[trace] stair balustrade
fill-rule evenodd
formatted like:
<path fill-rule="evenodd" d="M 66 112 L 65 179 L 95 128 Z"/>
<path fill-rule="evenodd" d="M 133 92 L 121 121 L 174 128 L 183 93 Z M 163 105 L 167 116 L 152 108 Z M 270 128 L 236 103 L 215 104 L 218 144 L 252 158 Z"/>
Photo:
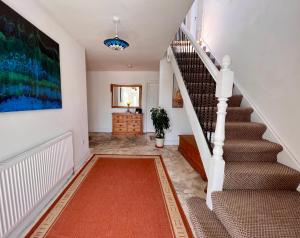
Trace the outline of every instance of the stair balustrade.
<path fill-rule="evenodd" d="M 204 51 L 189 32 L 183 24 L 177 33 L 168 50 L 168 58 L 172 65 L 183 99 L 184 103 L 191 125 L 208 179 L 207 196 L 207 206 L 212 209 L 211 193 L 215 191 L 221 191 L 223 187 L 225 163 L 223 159 L 223 148 L 225 137 L 225 123 L 227 104 L 228 98 L 232 96 L 234 74 L 230 68 L 231 61 L 228 55 L 224 56 L 221 66 L 221 70 L 219 70 L 214 59 L 210 59 L 210 54 Z"/>

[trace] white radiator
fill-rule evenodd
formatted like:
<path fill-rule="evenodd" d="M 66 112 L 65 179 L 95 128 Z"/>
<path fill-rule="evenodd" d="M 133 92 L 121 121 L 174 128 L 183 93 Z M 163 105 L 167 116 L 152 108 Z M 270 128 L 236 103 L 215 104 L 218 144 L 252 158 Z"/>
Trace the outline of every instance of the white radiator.
<path fill-rule="evenodd" d="M 19 225 L 23 222 L 26 218 L 41 202 L 65 176 L 71 172 L 74 168 L 72 134 L 71 132 L 68 132 L 63 135 L 36 147 L 17 156 L 6 161 L 0 162 L 0 238 L 6 237 Z"/>

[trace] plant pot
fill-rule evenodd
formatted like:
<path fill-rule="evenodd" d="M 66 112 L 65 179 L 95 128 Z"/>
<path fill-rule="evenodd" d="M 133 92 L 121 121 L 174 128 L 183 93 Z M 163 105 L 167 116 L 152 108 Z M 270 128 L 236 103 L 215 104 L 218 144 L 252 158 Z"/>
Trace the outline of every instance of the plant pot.
<path fill-rule="evenodd" d="M 163 148 L 164 146 L 164 138 L 156 138 L 156 147 L 159 148 Z"/>

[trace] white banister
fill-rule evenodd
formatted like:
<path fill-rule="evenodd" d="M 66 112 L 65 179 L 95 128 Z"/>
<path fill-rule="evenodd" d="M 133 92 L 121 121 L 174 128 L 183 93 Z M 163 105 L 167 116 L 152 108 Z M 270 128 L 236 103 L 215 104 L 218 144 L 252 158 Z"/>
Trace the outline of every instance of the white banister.
<path fill-rule="evenodd" d="M 167 59 L 171 64 L 183 99 L 184 105 L 184 109 L 186 110 L 186 114 L 188 115 L 189 122 L 199 150 L 201 155 L 201 159 L 205 170 L 208 177 L 208 175 L 207 171 L 209 171 L 210 162 L 211 158 L 211 153 L 208 146 L 197 116 L 190 98 L 181 73 L 175 57 L 171 47 L 169 47 L 167 53 Z"/>
<path fill-rule="evenodd" d="M 229 56 L 225 55 L 222 61 L 220 72 L 211 59 L 201 47 L 185 26 L 181 25 L 180 29 L 174 40 L 168 50 L 167 59 L 171 63 L 183 98 L 184 104 L 200 154 L 203 165 L 208 179 L 207 196 L 206 202 L 209 208 L 212 209 L 212 203 L 211 194 L 215 191 L 221 191 L 223 188 L 224 178 L 225 162 L 223 159 L 223 149 L 225 137 L 225 123 L 228 98 L 232 96 L 234 73 L 230 68 L 231 60 Z M 197 63 L 193 65 L 193 60 L 185 62 L 191 64 L 189 68 L 183 63 L 186 57 L 192 57 L 194 60 L 197 54 L 200 59 L 216 83 L 216 91 L 215 95 L 218 101 L 217 108 L 217 115 L 214 135 L 211 134 L 211 128 L 206 128 L 207 125 L 212 126 L 213 121 L 209 117 L 212 112 L 204 112 L 208 115 L 198 117 L 184 82 L 195 81 L 194 70 L 202 70 Z M 207 107 L 214 111 L 214 100 L 202 103 L 205 98 L 202 94 L 200 98 L 195 98 L 196 107 Z M 199 84 L 205 85 L 199 78 Z M 214 148 L 210 147 L 213 142 Z"/>
<path fill-rule="evenodd" d="M 223 187 L 225 163 L 223 159 L 223 148 L 225 137 L 225 124 L 227 105 L 228 98 L 232 96 L 232 90 L 233 86 L 234 74 L 229 67 L 231 63 L 231 58 L 227 55 L 222 59 L 222 68 L 218 75 L 218 78 L 216 82 L 216 96 L 218 100 L 217 109 L 217 116 L 215 132 L 214 139 L 214 144 L 213 155 L 210 162 L 209 178 L 208 182 L 207 195 L 207 205 L 212 209 L 211 193 L 215 191 L 221 191 Z"/>

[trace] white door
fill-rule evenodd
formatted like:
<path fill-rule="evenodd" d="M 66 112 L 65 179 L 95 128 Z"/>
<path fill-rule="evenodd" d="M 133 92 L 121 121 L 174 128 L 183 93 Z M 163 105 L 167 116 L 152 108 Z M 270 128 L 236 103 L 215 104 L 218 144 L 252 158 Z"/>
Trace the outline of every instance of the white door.
<path fill-rule="evenodd" d="M 147 120 L 146 118 L 147 128 L 146 132 L 153 132 L 155 131 L 152 123 L 150 111 L 152 107 L 156 107 L 158 106 L 159 98 L 159 83 L 153 82 L 147 84 L 147 110 L 146 114 Z"/>

